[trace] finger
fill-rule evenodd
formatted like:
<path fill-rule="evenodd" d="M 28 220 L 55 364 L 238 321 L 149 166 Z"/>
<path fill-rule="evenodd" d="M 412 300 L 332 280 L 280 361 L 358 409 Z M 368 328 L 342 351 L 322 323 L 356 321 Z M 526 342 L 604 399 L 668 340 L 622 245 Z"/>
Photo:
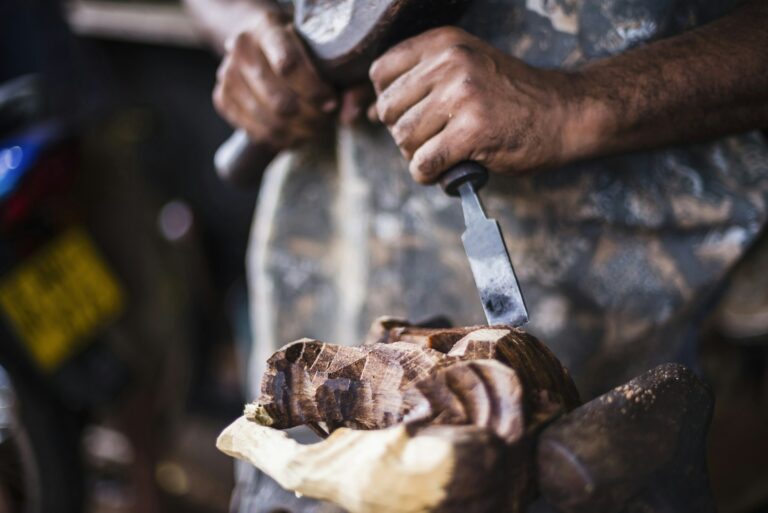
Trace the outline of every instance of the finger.
<path fill-rule="evenodd" d="M 411 160 L 418 149 L 422 147 L 425 143 L 433 138 L 445 128 L 451 119 L 451 115 L 440 108 L 433 94 L 425 98 L 411 108 L 401 116 L 395 125 L 391 128 L 391 132 L 398 146 L 406 159 Z"/>
<path fill-rule="evenodd" d="M 399 77 L 420 63 L 421 57 L 420 45 L 418 38 L 412 38 L 402 42 L 389 50 L 375 61 L 369 69 L 369 77 L 374 86 L 375 90 L 378 94 L 385 90 Z"/>
<path fill-rule="evenodd" d="M 378 118 L 378 114 L 375 103 L 369 105 L 367 111 L 367 117 L 370 122 L 376 124 L 376 123 L 380 123 L 380 119 Z"/>
<path fill-rule="evenodd" d="M 326 113 L 333 111 L 337 107 L 336 92 L 321 78 L 302 43 L 292 27 L 274 26 L 266 29 L 261 36 L 261 46 L 265 56 L 276 76 L 282 78 L 285 84 L 295 93 Z"/>
<path fill-rule="evenodd" d="M 339 120 L 343 125 L 350 125 L 360 119 L 368 106 L 375 97 L 375 94 L 370 85 L 366 85 L 355 87 L 344 92 L 342 98 Z"/>
<path fill-rule="evenodd" d="M 470 151 L 467 143 L 462 136 L 462 133 L 454 119 L 441 131 L 421 146 L 415 153 L 409 167 L 409 171 L 416 182 L 423 184 L 430 184 L 436 182 L 443 173 L 462 161 L 471 159 Z"/>
<path fill-rule="evenodd" d="M 284 146 L 288 136 L 285 131 L 275 120 L 274 116 L 268 111 L 263 108 L 244 78 L 235 59 L 225 60 L 219 73 L 219 80 L 214 91 L 214 101 L 217 111 L 233 126 L 246 130 L 251 138 L 256 141 L 269 143 L 280 147 Z"/>
<path fill-rule="evenodd" d="M 386 126 L 393 126 L 406 111 L 425 98 L 432 91 L 432 82 L 425 73 L 427 65 L 417 65 L 416 67 L 401 75 L 379 94 L 376 104 L 379 118 Z"/>
<path fill-rule="evenodd" d="M 286 130 L 277 123 L 271 113 L 261 105 L 245 82 L 244 78 L 239 76 L 240 84 L 234 79 L 230 89 L 227 93 L 229 99 L 229 109 L 230 115 L 227 119 L 236 126 L 245 130 L 254 141 L 268 143 L 276 147 L 283 147 L 287 145 L 288 137 Z"/>
<path fill-rule="evenodd" d="M 380 93 L 399 77 L 414 67 L 430 54 L 451 46 L 467 38 L 467 34 L 459 28 L 444 26 L 421 33 L 396 45 L 374 62 L 369 71 L 370 78 L 373 83 L 377 93 Z"/>
<path fill-rule="evenodd" d="M 288 148 L 316 136 L 317 132 L 317 125 L 308 121 L 300 120 L 284 122 L 276 122 L 269 112 L 261 108 L 258 104 L 250 103 L 245 98 L 239 99 L 233 101 L 237 121 L 235 125 L 245 130 L 254 141 L 265 142 L 277 148 Z"/>
<path fill-rule="evenodd" d="M 246 80 L 242 70 L 248 67 L 240 53 L 236 59 L 233 53 L 225 58 L 217 73 L 218 80 L 212 97 L 217 110 L 231 125 L 245 129 L 254 140 L 286 147 L 309 137 L 315 131 L 318 118 L 304 117 L 300 115 L 290 119 L 283 118 L 275 114 L 274 106 L 265 104 L 254 91 L 253 87 Z M 256 84 L 257 90 L 263 80 Z M 268 66 L 266 72 L 271 72 Z"/>
<path fill-rule="evenodd" d="M 238 110 L 235 106 L 236 99 L 252 96 L 251 91 L 243 81 L 237 66 L 232 56 L 228 55 L 223 61 L 217 72 L 217 81 L 213 95 L 213 101 L 217 111 L 231 123 L 239 126 L 241 122 L 240 117 L 232 114 Z M 237 100 L 238 105 L 243 105 L 243 100 Z"/>
<path fill-rule="evenodd" d="M 264 122 L 275 128 L 281 129 L 293 137 L 306 138 L 316 124 L 324 115 L 313 106 L 286 87 L 282 79 L 276 76 L 262 51 L 256 46 L 251 46 L 242 59 L 247 61 L 237 67 L 253 95 L 253 99 L 242 98 L 241 102 L 248 109 L 260 114 Z M 254 100 L 258 105 L 252 105 Z"/>
<path fill-rule="evenodd" d="M 245 82 L 253 94 L 254 98 L 260 105 L 262 109 L 273 112 L 276 117 L 289 117 L 298 114 L 301 108 L 299 97 L 291 90 L 283 86 L 282 81 L 276 76 L 261 50 L 255 45 L 243 51 L 242 64 L 237 67 Z"/>

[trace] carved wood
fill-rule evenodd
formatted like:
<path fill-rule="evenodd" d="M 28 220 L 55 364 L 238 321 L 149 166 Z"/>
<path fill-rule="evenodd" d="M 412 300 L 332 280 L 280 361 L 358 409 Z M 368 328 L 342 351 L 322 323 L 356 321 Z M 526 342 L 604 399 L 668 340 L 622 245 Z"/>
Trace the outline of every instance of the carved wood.
<path fill-rule="evenodd" d="M 216 444 L 222 451 L 256 465 L 288 490 L 328 502 L 302 500 L 290 513 L 337 512 L 334 505 L 352 513 L 430 512 L 449 513 L 523 512 L 536 494 L 538 482 L 545 500 L 563 513 L 695 513 L 714 512 L 703 450 L 712 409 L 711 394 L 692 373 L 680 365 L 663 365 L 564 415 L 559 415 L 579 404 L 572 381 L 551 353 L 534 338 L 517 329 L 503 327 L 427 329 L 394 319 L 381 319 L 373 325 L 365 346 L 347 349 L 304 339 L 287 346 L 273 355 L 260 403 L 248 406 L 246 415 L 223 432 Z M 288 426 L 310 421 L 326 422 L 334 431 L 326 441 L 303 447 L 265 424 Z"/>
<path fill-rule="evenodd" d="M 248 407 L 246 415 L 221 434 L 217 446 L 227 454 L 250 461 L 287 489 L 339 505 L 352 513 L 415 512 L 521 512 L 536 492 L 532 461 L 536 435 L 549 421 L 579 404 L 575 387 L 560 363 L 537 339 L 511 327 L 428 329 L 391 319 L 383 319 L 374 324 L 365 346 L 342 347 L 307 339 L 288 344 L 270 358 L 258 402 Z M 301 446 L 276 429 L 323 422 L 332 433 L 327 440 L 308 446 Z"/>
<path fill-rule="evenodd" d="M 324 76 L 340 86 L 346 86 L 365 81 L 370 64 L 378 55 L 396 43 L 430 28 L 453 23 L 459 18 L 469 4 L 471 0 L 382 0 L 374 2 L 367 0 L 297 0 L 294 18 L 296 28 L 311 50 Z"/>

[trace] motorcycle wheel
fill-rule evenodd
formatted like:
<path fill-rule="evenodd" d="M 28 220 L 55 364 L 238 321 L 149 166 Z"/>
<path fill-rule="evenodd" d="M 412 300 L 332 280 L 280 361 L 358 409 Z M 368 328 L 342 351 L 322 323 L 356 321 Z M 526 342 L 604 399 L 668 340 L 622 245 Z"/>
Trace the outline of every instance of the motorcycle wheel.
<path fill-rule="evenodd" d="M 81 452 L 81 429 L 79 420 L 53 398 L 48 396 L 38 387 L 26 382 L 23 378 L 10 375 L 0 367 L 0 510 L 23 513 L 81 513 L 84 509 L 85 483 Z"/>

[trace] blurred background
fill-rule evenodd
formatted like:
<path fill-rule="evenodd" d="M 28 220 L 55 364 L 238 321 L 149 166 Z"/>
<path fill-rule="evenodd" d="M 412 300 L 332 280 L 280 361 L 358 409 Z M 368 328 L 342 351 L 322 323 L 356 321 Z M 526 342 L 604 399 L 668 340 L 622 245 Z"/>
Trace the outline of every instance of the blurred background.
<path fill-rule="evenodd" d="M 231 131 L 213 110 L 211 99 L 218 59 L 205 45 L 191 19 L 175 0 L 3 0 L 0 4 L 0 378 L 0 513 L 17 511 L 113 513 L 122 512 L 226 512 L 232 485 L 232 462 L 213 447 L 217 433 L 243 410 L 243 368 L 249 337 L 243 262 L 256 193 L 233 189 L 220 182 L 213 171 L 212 154 Z M 719 397 L 709 453 L 715 490 L 722 512 L 754 511 L 755 505 L 768 503 L 768 378 L 768 242 L 764 238 L 731 281 L 701 349 L 704 373 Z"/>
<path fill-rule="evenodd" d="M 212 170 L 212 153 L 231 131 L 212 109 L 211 98 L 218 58 L 208 50 L 178 1 L 60 2 L 56 0 L 4 0 L 0 5 L 0 310 L 0 481 L 0 511 L 77 512 L 226 512 L 232 484 L 232 461 L 217 452 L 213 443 L 218 432 L 242 411 L 242 375 L 237 354 L 248 341 L 243 259 L 256 195 L 223 185 Z"/>

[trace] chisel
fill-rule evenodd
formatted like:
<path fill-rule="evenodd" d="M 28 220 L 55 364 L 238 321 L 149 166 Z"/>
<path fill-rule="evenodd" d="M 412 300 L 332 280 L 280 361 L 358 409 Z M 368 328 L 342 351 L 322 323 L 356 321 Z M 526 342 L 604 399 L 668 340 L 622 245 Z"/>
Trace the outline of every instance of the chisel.
<path fill-rule="evenodd" d="M 466 229 L 462 236 L 462 240 L 487 321 L 489 325 L 503 325 L 520 326 L 528 322 L 528 314 L 524 301 L 499 225 L 496 220 L 487 218 L 483 206 L 477 193 L 488 181 L 488 170 L 476 162 L 466 161 L 457 165 L 442 175 L 439 180 L 440 185 L 448 195 L 460 197 L 465 221 Z"/>

